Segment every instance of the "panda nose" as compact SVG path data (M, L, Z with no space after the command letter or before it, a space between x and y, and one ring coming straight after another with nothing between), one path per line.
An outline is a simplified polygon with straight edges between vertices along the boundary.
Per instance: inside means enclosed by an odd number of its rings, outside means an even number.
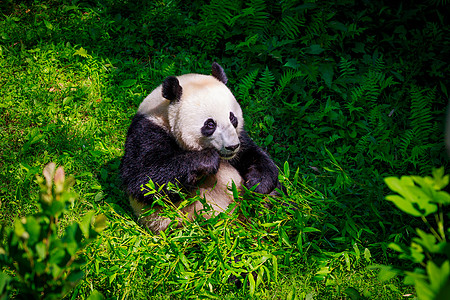
M227 146L225 148L226 150L233 151L237 149L240 145L241 144L235 144L237 145Z

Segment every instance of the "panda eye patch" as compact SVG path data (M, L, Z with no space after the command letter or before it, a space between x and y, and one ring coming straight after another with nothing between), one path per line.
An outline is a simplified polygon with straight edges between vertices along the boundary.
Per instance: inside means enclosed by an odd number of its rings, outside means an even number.
M230 113L230 118L229 116L230 121L235 128L236 128L238 124L238 120L236 116L231 112Z
M210 136L215 132L217 125L215 121L212 119L210 118L205 121L203 126L201 129L201 131L202 135L206 136Z

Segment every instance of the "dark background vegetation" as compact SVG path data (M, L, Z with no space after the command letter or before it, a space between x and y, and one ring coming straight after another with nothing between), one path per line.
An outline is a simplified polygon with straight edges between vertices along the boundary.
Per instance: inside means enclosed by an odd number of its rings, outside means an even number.
M450 39L448 22L450 11L447 1L299 1L241 0L221 1L15 1L8 0L0 2L0 77L1 111L0 174L1 218L5 223L34 211L37 192L34 177L48 161L56 161L78 179L77 191L83 199L74 210L79 213L90 207L98 208L107 203L117 204L127 210L126 197L120 189L117 173L127 128L138 105L166 76L187 73L209 73L212 61L220 63L227 72L230 87L243 108L247 130L252 138L270 153L282 170L286 160L292 172L298 168L302 186L291 190L294 198L308 189L316 190L317 201L308 204L319 221L313 226L321 231L312 247L336 253L354 248L354 243L368 249L381 262L397 263L385 246L391 241L409 240L414 221L384 200L387 190L383 182L385 176L411 174L429 175L433 167L446 166L448 162L444 144L445 111L448 103Z

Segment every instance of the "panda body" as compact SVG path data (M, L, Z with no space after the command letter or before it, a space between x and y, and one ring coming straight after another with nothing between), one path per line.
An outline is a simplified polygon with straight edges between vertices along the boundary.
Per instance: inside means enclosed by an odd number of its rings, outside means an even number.
M226 86L227 79L224 70L214 62L212 69L212 75L188 74L176 77L169 77L146 97L139 107L128 131L125 146L125 153L120 166L120 174L125 188L130 197L130 202L135 214L139 217L147 205L152 203L153 197L144 195L141 186L151 180L158 185L164 185L170 182L179 184L193 195L198 194L210 204L215 212L223 212L234 201L230 189L233 181L238 188L244 186L251 187L257 184L256 192L268 194L281 186L278 180L278 169L269 156L250 139L244 130L242 110L231 92ZM158 216L160 207L156 207L156 212L149 216L141 218L141 222L154 232L164 231L172 220ZM201 202L197 201L179 211L186 216L191 219L203 208ZM179 205L181 200L177 194L168 194L175 207Z
M198 187L197 189L191 191L190 196L195 196L196 194L205 199L207 203L211 206L212 210L217 213L226 211L228 207L234 200L231 190L233 181L237 187L243 186L243 180L242 178L235 168L225 161L221 161L217 174L207 176ZM140 218L141 223L154 232L159 232L166 229L172 220L167 218L163 218L159 216L161 208L158 206L153 214ZM203 205L200 201L196 201L180 210L179 213L192 220L193 216L203 209ZM130 196L130 203L135 215L139 218L143 212L145 212L147 204ZM178 201L173 203L174 207L178 208L180 201ZM203 215L206 217L212 217L209 215Z

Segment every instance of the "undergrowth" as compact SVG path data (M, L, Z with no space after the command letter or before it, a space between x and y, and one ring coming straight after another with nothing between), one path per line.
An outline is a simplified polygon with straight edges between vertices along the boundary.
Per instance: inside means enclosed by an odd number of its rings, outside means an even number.
M166 1L8 1L0 2L0 137L0 223L7 226L38 211L38 187L34 177L52 160L76 178L74 189L80 196L60 222L63 227L78 221L90 210L105 213L111 224L83 253L87 259L84 280L73 290L73 298L86 298L94 288L110 298L193 297L247 298L253 295L262 298L326 298L349 297L392 299L415 293L398 279L380 283L374 270L364 268L371 263L399 264L398 258L387 245L409 241L419 222L395 209L384 197L388 190L382 182L385 177L409 174L428 175L433 167L448 166L443 140L445 113L448 98L449 6L442 1L431 1L427 4L395 3L380 1L367 3L310 1L303 3L296 1ZM290 214L278 204L270 215L252 198L241 200L260 213L244 224L228 217L189 224L185 229L174 229L161 236L151 235L136 223L117 175L127 129L140 102L167 76L194 72L208 74L213 60L218 62L226 69L230 87L243 108L246 128L252 138L268 151L283 171L289 199L301 207ZM284 167L286 160L291 170L298 170L296 183ZM233 248L238 236L243 240ZM246 288L236 289L236 281Z

